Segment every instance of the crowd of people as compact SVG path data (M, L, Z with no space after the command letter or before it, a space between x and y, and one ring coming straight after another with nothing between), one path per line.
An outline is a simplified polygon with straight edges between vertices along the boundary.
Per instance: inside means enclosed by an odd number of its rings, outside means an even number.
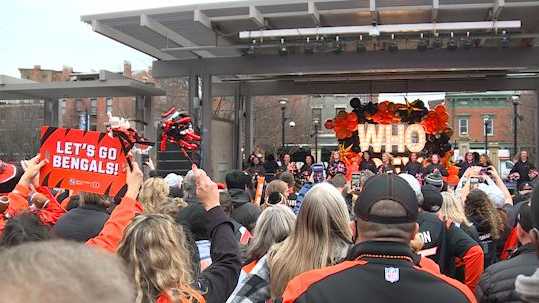
M389 153L382 154L378 166L371 155L365 152L355 171L357 177L349 182L347 167L337 152L332 153L320 179L313 155L307 155L301 163L294 162L288 153L278 157L253 153L245 169L227 172L224 184L217 184L195 165L185 176L170 174L163 178L153 171L146 180L136 161L127 171L127 190L122 199L39 186L39 170L47 163L38 156L19 165L0 163L0 268L3 278L0 284L0 302L134 302L138 303L205 302L344 302L362 300L373 302L539 302L539 189L535 189L537 172L523 150L508 177L519 185L512 192L487 157L468 153L460 163L459 184L451 185L443 178L449 174L437 154L422 160L413 152L405 165L396 165Z

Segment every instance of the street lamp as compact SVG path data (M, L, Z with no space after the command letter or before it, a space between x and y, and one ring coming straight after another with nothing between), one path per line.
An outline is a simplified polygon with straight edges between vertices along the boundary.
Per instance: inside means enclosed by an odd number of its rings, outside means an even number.
M287 120L286 115L286 106L288 102L286 98L285 100L284 98L279 100L279 104L281 105L281 120L282 132L281 136L282 146L282 150L284 153L285 145L285 138L286 120Z
M488 155L488 132L487 130L489 118L487 115L484 119L484 133L485 139L484 137L485 151L485 155Z
M518 122L519 116L518 111L518 107L520 103L520 96L518 95L513 95L512 97L513 111L513 154L516 155L518 151Z
M318 136L320 125L320 121L318 118L314 118L313 121L315 131L314 132L314 137L315 153L314 158L315 156L315 163L318 163Z

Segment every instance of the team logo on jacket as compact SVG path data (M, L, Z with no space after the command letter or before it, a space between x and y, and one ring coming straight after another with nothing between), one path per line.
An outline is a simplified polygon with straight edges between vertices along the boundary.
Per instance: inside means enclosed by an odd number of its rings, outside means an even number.
M391 283L395 283L395 282L399 281L399 268L387 267L385 269L385 280Z

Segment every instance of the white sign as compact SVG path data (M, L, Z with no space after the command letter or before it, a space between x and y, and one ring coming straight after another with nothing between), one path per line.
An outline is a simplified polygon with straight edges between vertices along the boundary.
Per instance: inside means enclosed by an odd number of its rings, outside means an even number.
M397 146L398 153L404 153L407 149L411 152L419 152L424 148L426 141L426 135L423 126L419 124L405 125L407 124L395 124L385 125L381 124L377 125L373 124L358 124L358 132L361 151L368 151L371 146L375 153L380 153L383 145L385 152L392 153L392 146ZM395 127L396 132L393 131Z

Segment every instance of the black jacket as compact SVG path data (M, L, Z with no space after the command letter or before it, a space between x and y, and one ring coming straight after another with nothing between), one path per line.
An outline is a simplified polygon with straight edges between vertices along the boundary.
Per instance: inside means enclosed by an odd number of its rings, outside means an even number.
M374 173L375 173L376 175L377 171L376 165L374 161L370 159L369 161L363 160L359 165L359 170L361 171L365 170L369 170Z
M97 236L101 231L104 225L109 218L106 208L98 205L82 205L69 211L61 217L53 227L51 231L52 234L60 238L68 240L73 240L79 242L85 242L92 238Z
M406 244L390 242L363 242L352 248L351 261L344 262L334 266L306 272L294 278L288 285L283 296L283 302L306 302L375 302L379 303L408 302L429 302L445 303L474 302L473 293L464 285L443 275L432 273L425 269L420 268L416 262L417 257Z
M479 165L474 161L473 161L470 163L466 161L462 161L459 165L460 169L459 170L459 178L461 178L464 174L468 168Z
M469 217L470 220L476 228L479 234L479 243L483 250L485 259L484 264L485 268L493 264L497 261L497 245L503 243L503 241L493 239L490 232L491 230L489 221L487 219L477 215Z
M207 210L207 225L206 227L210 234L211 247L210 254L213 263L201 273L197 281L198 287L201 291L207 303L212 303L223 302L230 296L237 284L241 268L241 263L238 243L235 239L232 224L220 206Z
M231 217L235 220L240 224L244 226L250 231L252 231L261 212L259 208L252 203L249 195L246 191L239 189L229 189L228 191L232 199L232 204L233 208L231 212Z
M519 173L520 177L517 182L518 184L519 185L530 181L529 174L530 170L535 169L535 167L529 160L525 162L523 162L519 160L519 161L515 163L515 164L510 172L511 174L517 172Z
M487 268L481 277L480 282L476 290L476 295L479 302L522 302L515 291L515 283L516 277L520 274L527 276L532 275L539 266L539 260L536 255L536 251L532 244L528 244L516 250L510 259L494 264Z
M425 243L423 247L422 254L436 262L440 267L441 272L462 282L469 281L475 281L467 286L473 286L471 289L475 288L475 284L483 270L483 254L478 244L460 228L453 223L443 222L434 214L423 211L419 213L417 221L419 225L419 236ZM458 269L456 265L458 260L463 261L464 266Z
M440 164L432 164L432 163L428 165L423 169L423 173L425 176L429 174L435 172L433 171L438 170L441 175L444 176L448 176L448 172L444 166Z
M422 173L422 168L423 170L421 163L420 163L416 161L410 161L404 166L403 171L404 173L411 174L409 175L415 176Z

